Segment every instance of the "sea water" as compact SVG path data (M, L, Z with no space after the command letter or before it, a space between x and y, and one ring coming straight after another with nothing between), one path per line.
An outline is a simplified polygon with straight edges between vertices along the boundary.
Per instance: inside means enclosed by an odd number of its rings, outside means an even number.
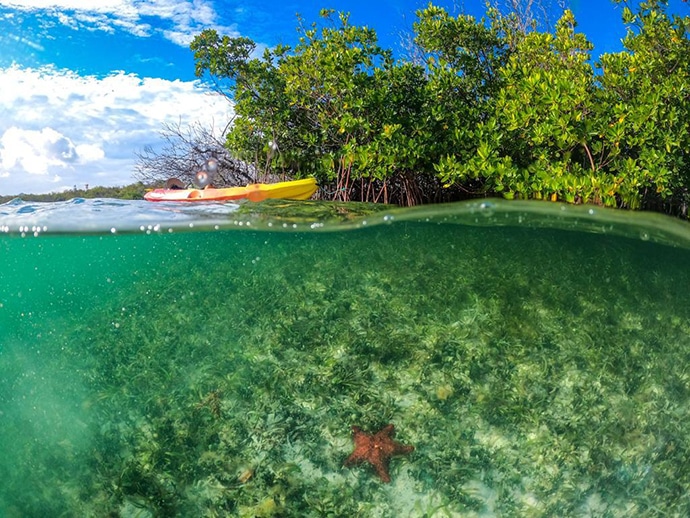
M687 516L690 512L690 430L690 225L663 216L543 203L483 201L408 209L306 202L183 205L99 200L44 204L15 201L0 207L0 517L64 516ZM395 440L415 450L389 459L390 484L380 480L370 465L343 466L353 449L352 426L374 433L390 423L395 425Z

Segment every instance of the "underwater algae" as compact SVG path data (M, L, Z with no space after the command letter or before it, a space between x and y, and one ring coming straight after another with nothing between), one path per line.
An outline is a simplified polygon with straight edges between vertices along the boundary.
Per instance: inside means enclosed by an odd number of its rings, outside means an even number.
M511 227L502 228L406 222L366 229L318 233L284 233L222 230L158 235L74 236L2 239L0 248L22 277L2 272L1 344L0 515L15 516L553 516L688 515L689 402L690 310L686 304L688 251L620 237ZM393 422L399 443L415 447L413 452L390 459L390 484L383 483L369 465L343 466L353 449L352 426L374 432Z

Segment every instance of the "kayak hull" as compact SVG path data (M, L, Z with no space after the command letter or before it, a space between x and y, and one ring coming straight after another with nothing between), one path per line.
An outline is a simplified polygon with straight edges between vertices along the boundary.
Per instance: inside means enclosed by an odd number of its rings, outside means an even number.
M249 184L244 187L193 189L155 189L146 193L143 197L149 201L171 201L188 202L211 201L225 201L245 199L256 202L271 198L276 199L286 199L305 200L311 197L317 189L316 179L306 179L268 184Z

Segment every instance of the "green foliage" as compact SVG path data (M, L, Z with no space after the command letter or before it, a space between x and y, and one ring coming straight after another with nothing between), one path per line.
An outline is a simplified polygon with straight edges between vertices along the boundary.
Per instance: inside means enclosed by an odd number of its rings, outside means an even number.
M600 87L597 91L597 105L599 109L600 124L598 128L600 143L595 151L607 157L607 167L619 177L624 196L637 196L637 202L630 205L639 205L642 193L648 191L664 199L681 190L687 191L690 178L690 134L688 129L690 120L690 71L687 65L690 59L689 17L667 16L664 1L641 2L639 13L633 14L629 9L623 14L630 28L624 42L627 52L603 55L598 65L601 69Z
M295 163L308 174L314 174L325 180L342 180L362 158L359 146L370 142L379 121L368 113L376 92L378 77L372 68L380 62L390 62L390 55L378 47L375 33L370 29L351 26L346 15L340 15L338 26L319 29L315 26L303 31L294 53L281 61L279 73L285 84L284 93L288 101L290 113L287 121L308 122L292 128L288 123L280 139L297 139L293 154L285 152L286 164ZM332 15L329 11L323 13L330 21Z
M227 36L220 37L215 30L205 30L195 38L190 47L194 52L196 63L195 72L200 77L206 70L214 76L225 77L241 81L246 73L247 62L256 48L255 42L245 37L231 38Z
M501 79L499 73L509 56L509 49L496 13L489 12L494 17L489 27L470 16L451 17L444 9L431 6L418 13L419 20L415 25L418 43L427 53L428 80L426 87L428 98L424 132L429 135L427 148L439 173L439 178L447 184L454 183L444 171L442 164L455 163L468 163L476 149L476 128L493 108L495 93L499 90Z
M688 186L688 82L688 18L667 17L662 1L641 3L638 15L626 8L624 16L627 23L635 25L637 30L630 29L625 41L626 51L604 55L595 66L602 71L597 75L590 63L591 45L583 35L575 32L575 18L569 10L564 13L553 34L532 32L518 40L507 62L500 69L501 85L485 118L473 131L474 153L469 159L458 153L448 154L436 167L445 183L455 183L480 178L487 192L501 193L508 198L517 197L600 203L611 206L639 207L646 201L667 198Z
M237 117L228 138L228 145L240 158L253 161L265 169L276 168L293 176L316 176L322 185L328 185L344 199L349 198L357 181L361 199L385 199L387 183L393 178L404 179L410 173L432 172L433 161L416 139L431 135L421 123L427 102L424 68L411 64L394 64L390 51L379 48L374 30L352 26L344 13L335 18L333 11L323 10L324 27L314 24L307 28L300 24L300 40L295 48L282 47L266 51L262 59L251 58L244 40L218 37L213 31L205 31L192 44L197 62L197 75L209 74L233 81L229 86L234 98ZM279 153L273 154L270 143L278 145Z
M490 9L481 21L466 15L453 16L432 4L416 13L415 42L423 58L417 62L394 61L391 52L380 47L373 29L350 25L348 15L322 10L323 23L305 27L300 19L298 44L293 48L282 46L266 51L261 59L255 56L255 43L245 38L222 37L206 30L193 41L198 76L208 73L233 97L237 116L227 142L232 152L266 170L277 169L289 176L315 176L333 197L413 203L438 197L439 185L483 194L594 203L633 208L671 201L683 211L688 202L690 132L689 17L669 16L665 0L649 0L622 11L628 31L623 52L602 55L598 62L592 62L593 45L577 30L574 14L566 10L551 33L519 23L519 14Z
M435 74L443 70L450 70L458 76L460 88L459 92L464 93L466 101L474 102L492 93L492 86L495 82L498 69L503 65L508 54L508 43L512 39L496 10L489 10L490 22L487 26L486 20L478 21L472 16L461 15L456 18L452 17L443 9L430 5L427 9L417 12L419 20L415 23L416 41L429 55L430 78L435 78Z
M137 182L126 186L106 187L98 186L89 188L79 189L75 187L73 190L43 194L20 194L16 196L0 196L0 203L5 203L15 198L20 198L25 201L34 201L49 202L64 201L75 198L111 198L133 200L138 199L142 199L148 187L141 182Z
M464 177L483 176L486 180L486 189L508 196L549 198L558 193L570 201L592 201L594 187L585 171L594 167L587 144L588 118L592 110L592 93L593 79L591 67L587 62L592 45L581 35L575 32L574 15L568 10L557 24L555 34L532 32L520 40L499 73L501 85L496 93L489 116L477 125L473 133L476 151L473 157L461 163L447 159L438 169L445 182L452 182Z

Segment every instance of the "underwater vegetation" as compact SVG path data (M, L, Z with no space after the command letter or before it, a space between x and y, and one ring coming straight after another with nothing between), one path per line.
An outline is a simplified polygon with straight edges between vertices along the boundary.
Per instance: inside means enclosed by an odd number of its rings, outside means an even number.
M378 516L684 516L690 514L690 431L690 308L685 302L690 281L689 252L630 239L562 231L407 223L353 231L314 233L227 231L103 237L44 237L3 241L5 257L25 265L22 282L1 274L0 411L0 516ZM353 451L353 426L372 434L390 424L395 425L395 441L415 449L389 459L390 484L382 481L371 465L343 466ZM64 264L78 252L78 265Z

